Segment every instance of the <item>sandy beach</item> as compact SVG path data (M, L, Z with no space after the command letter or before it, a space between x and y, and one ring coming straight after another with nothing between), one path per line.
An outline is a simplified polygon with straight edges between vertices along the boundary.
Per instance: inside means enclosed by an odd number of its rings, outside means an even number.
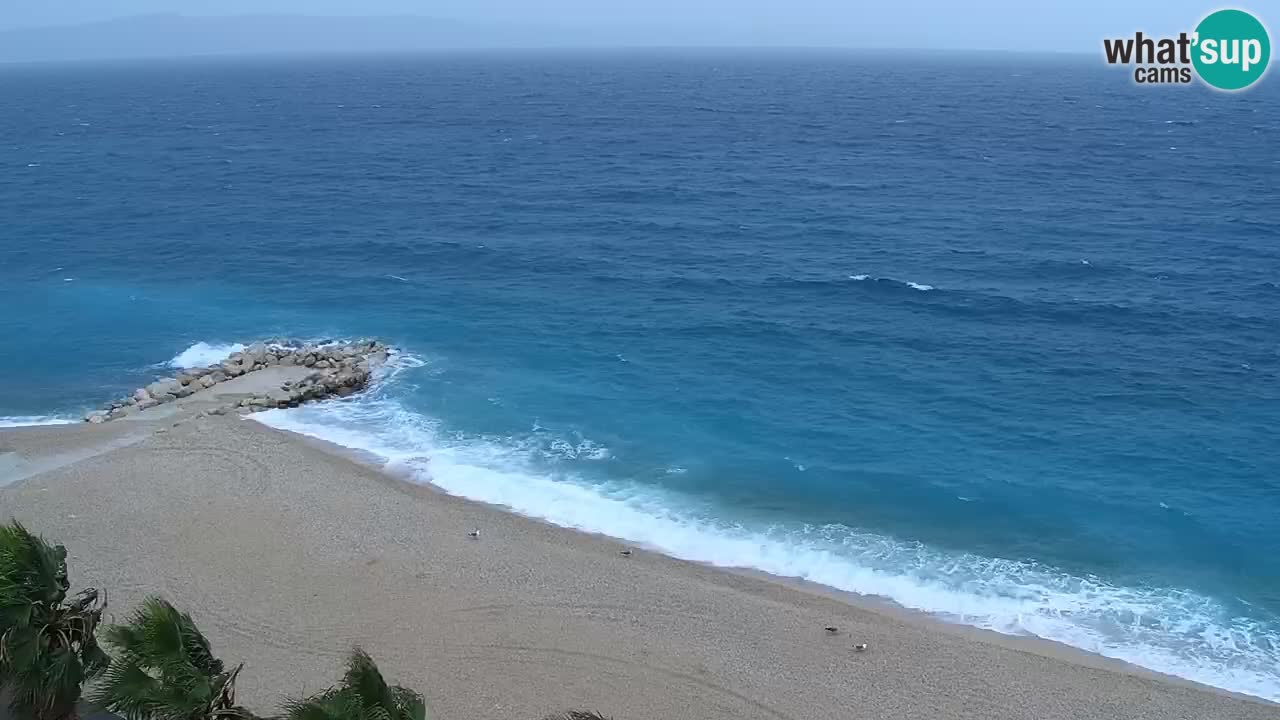
M532 718L571 708L597 709L614 718L799 718L1105 720L1148 718L1198 720L1280 718L1280 706L1168 678L1054 644L978 631L792 584L678 561L639 549L625 557L618 542L548 525L401 481L312 441L234 415L202 416L185 409L138 421L0 430L0 516L16 518L70 549L73 585L107 588L111 614L119 620L145 596L158 593L191 612L224 661L246 664L239 683L241 700L256 712L273 713L282 699L325 688L338 677L345 652L356 643L370 651L390 680L423 692L433 719Z

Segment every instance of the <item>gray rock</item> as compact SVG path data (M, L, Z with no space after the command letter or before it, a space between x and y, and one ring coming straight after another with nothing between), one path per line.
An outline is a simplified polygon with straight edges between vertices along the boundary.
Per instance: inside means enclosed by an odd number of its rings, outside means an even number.
M148 392L145 388L139 388L134 391L132 398L138 401L142 401L148 399L150 396Z
M307 367L314 367L317 363L317 359L315 355L311 353L309 353L303 357L303 364Z
M100 411L96 411L87 414L84 419L87 422L95 424L101 424L107 420L107 413Z
M161 401L160 401L155 398L149 397L144 400L139 401L136 407L140 410L144 410L159 405Z
M182 373L177 378L178 383L184 386L189 385L196 380L196 377L188 373Z
M314 362L314 367L321 369L327 369L331 367L331 361L328 359L322 359Z
M214 384L222 382L228 379L226 373L221 370L216 370L206 377L211 379Z
M208 388L213 386L217 382L213 379L213 375L205 375L199 379L198 384L203 388Z
M146 387L147 392L151 397L159 399L165 394L174 395L177 388L181 387L177 380L172 378L166 378L153 383Z

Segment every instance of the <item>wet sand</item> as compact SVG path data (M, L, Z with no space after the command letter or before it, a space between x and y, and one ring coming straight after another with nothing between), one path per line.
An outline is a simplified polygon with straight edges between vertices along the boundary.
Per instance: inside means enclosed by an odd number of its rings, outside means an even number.
M283 698L321 690L337 680L345 652L356 643L370 651L390 680L416 688L426 696L433 719L534 718L569 708L591 708L617 718L798 718L1102 720L1280 718L1280 706L1179 681L1058 645L954 626L824 589L679 561L641 550L624 557L619 542L556 527L400 481L325 446L233 415L198 417L187 411L101 425L0 429L0 517L15 517L70 549L73 586L94 585L109 590L110 612L120 619L147 594L160 594L192 613L224 662L244 662L239 699L258 713L274 713Z

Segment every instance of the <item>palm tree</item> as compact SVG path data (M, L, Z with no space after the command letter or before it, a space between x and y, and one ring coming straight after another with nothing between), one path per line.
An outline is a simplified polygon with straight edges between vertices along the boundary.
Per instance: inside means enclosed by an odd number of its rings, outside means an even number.
M107 658L96 643L95 632L105 606L105 600L93 589L86 589L68 601L69 584L64 546L49 544L15 521L0 527L0 693L9 693L11 709L17 717L35 720L60 720L76 717L82 684L105 667Z
M227 672L222 662L213 655L209 644L188 614L180 612L163 599L153 597L146 600L125 625L112 626L106 630L106 640L118 653L90 697L91 703L131 720L243 720L253 718L252 714L235 703L234 684L241 665Z
M426 712L423 697L411 690L398 686L388 686L373 660L363 651L358 648L352 652L341 684L317 695L288 703L285 708L287 720L425 720Z

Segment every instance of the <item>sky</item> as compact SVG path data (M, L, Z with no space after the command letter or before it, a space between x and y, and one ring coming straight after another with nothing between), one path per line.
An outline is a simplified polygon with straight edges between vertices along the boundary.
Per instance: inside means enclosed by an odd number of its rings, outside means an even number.
M865 0L36 0L0 0L0 30L87 23L143 14L174 13L189 15L302 14L316 16L359 16L412 15L481 24L521 25L535 39L543 27L553 37L557 29L601 35L620 44L782 45L1078 52L1097 52L1103 37L1130 35L1136 30L1167 35L1192 29L1199 18L1221 6L1211 2L1188 0ZM1264 8L1246 3L1234 6L1254 10L1266 22Z

